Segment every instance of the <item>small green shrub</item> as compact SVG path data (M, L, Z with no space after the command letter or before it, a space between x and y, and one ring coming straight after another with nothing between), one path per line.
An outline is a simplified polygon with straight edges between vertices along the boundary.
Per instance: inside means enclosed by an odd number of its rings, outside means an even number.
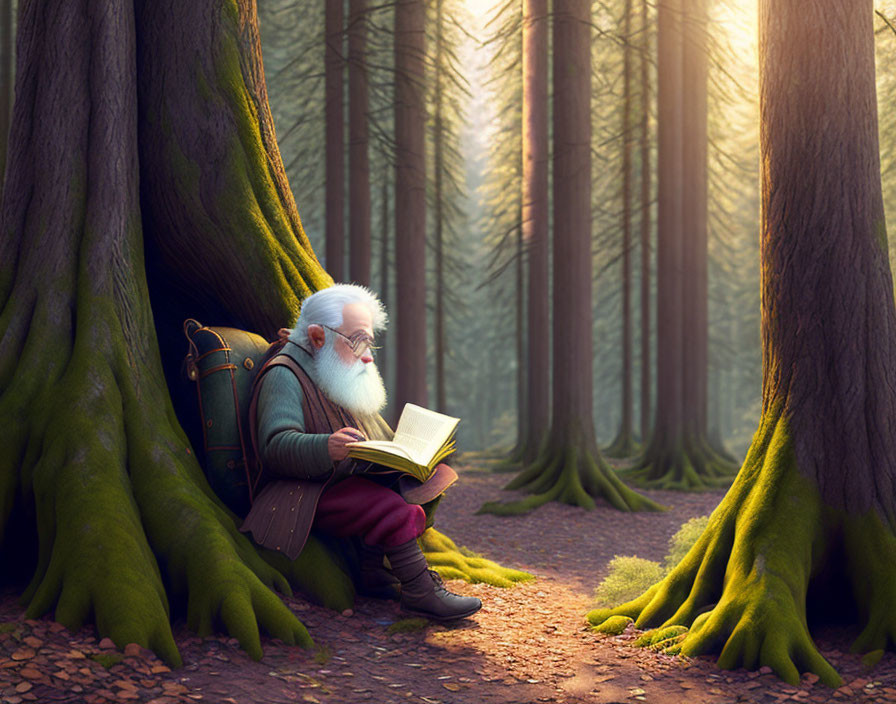
M608 575L595 590L594 596L598 606L613 607L631 600L637 597L665 576L665 571L659 563L634 556L617 556L610 561Z
M669 542L669 552L665 559L665 568L667 572L678 564L685 556L703 532L708 524L709 516L701 516L692 518L683 524L680 528L672 537Z
M635 599L654 584L662 580L670 570L678 564L695 543L708 524L709 516L694 517L684 523L669 541L669 551L662 566L656 562L634 556L615 556L608 565L608 574L594 592L597 607L614 607Z

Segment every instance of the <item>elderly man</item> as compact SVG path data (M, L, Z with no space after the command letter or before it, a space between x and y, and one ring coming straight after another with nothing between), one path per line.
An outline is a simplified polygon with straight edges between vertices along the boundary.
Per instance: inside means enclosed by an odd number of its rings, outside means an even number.
M348 458L349 444L360 439L391 439L391 431L378 413L386 403L386 392L373 358L374 332L384 329L387 317L378 298L366 289L357 285L338 284L311 295L304 301L299 319L280 352L261 369L254 408L254 440L262 466L261 488L241 529L252 534L259 544L281 551L294 560L299 555L311 528L339 537L357 537L362 539L360 593L384 597L400 583L402 610L437 620L463 618L480 609L480 599L456 595L446 590L435 572L430 571L416 540L426 528L426 516L420 504L436 499L457 476L447 465L440 465L432 479L399 494L395 474L370 473L380 467ZM391 573L384 567L383 556L388 557Z

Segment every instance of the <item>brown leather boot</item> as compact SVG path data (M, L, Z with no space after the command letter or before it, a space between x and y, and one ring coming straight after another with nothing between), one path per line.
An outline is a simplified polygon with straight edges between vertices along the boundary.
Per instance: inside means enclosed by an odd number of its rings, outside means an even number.
M407 613L435 620L450 620L462 618L472 615L480 609L482 604L478 598L461 596L449 592L444 586L441 579L435 571L430 570L416 540L412 540L399 546L385 549L392 569L392 573L401 581L401 610Z
M380 547L367 545L362 543L360 553L360 577L356 588L359 594L375 598L396 600L400 599L400 581L384 566L384 550Z

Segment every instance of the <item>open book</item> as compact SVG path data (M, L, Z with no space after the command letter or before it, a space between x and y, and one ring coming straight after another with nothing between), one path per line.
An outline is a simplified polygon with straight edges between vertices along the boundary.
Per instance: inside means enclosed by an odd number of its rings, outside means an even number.
M455 450L454 434L460 419L435 412L407 402L402 412L392 441L367 440L348 444L349 457L364 461L374 462L411 475L423 482L431 476L436 466Z

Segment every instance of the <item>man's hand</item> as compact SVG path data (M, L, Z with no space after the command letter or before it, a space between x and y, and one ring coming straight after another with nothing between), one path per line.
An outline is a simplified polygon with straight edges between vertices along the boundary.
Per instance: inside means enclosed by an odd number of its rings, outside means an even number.
M328 439L328 451L330 456L333 461L340 461L344 459L348 456L349 449L346 444L361 441L367 439L363 432L355 428L349 427L345 427L331 434Z

